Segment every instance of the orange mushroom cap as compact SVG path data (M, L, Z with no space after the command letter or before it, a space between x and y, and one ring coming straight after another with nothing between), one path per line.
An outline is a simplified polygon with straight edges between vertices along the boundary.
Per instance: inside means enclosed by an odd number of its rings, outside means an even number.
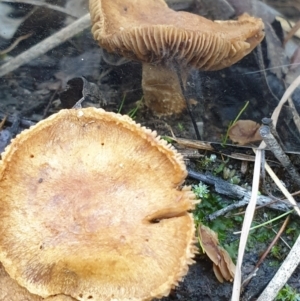
M237 21L212 21L195 14L182 11L177 12L169 8L163 0L150 1L146 0L90 0L90 11L93 25L92 30L95 39L99 42L100 46L110 51L132 59L139 60L145 63L160 63L175 59L177 62L206 70L218 70L232 65L249 53L260 43L264 36L264 25L261 19L252 17L246 14L240 16Z
M25 289L25 288L20 286L17 282L8 275L1 263L0 264L0 301L44 301L42 300L51 301L76 301L76 300L68 296L63 295L59 295L51 297L49 297L45 299L39 296L32 294Z
M62 294L81 300L149 300L167 295L186 273L195 251L194 240L194 221L188 210L193 208L195 201L194 196L189 187L180 188L187 174L182 156L153 132L138 125L127 116L106 112L101 109L88 108L76 110L62 110L19 134L5 150L0 163L0 260L10 276L32 293L44 297Z

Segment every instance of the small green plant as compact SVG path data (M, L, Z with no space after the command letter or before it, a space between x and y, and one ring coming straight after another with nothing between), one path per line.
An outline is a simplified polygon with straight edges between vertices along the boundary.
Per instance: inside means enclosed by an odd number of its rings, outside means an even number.
M232 184L239 184L241 180L239 176L237 174L236 176L236 171L235 169L231 169L227 167L224 167L223 172L223 177L224 179L229 181Z
M283 258L283 256L281 248L279 245L274 245L271 250L271 252L270 252L272 256L280 260L284 259Z
M136 106L136 107L130 110L130 111L126 114L133 119L135 119L137 111L138 111L139 107L139 105Z
M201 182L197 185L192 185L192 189L195 194L201 201L196 207L194 211L194 218L197 224L202 223L208 226L213 230L218 233L220 241L226 237L228 229L233 228L233 225L236 220L234 216L234 218L219 217L212 221L207 221L207 216L225 207L226 205L222 200L221 196L218 194L210 191L209 187ZM241 217L236 217L240 221Z
M121 113L122 110L125 102L126 96L126 92L123 97L119 107L117 111L117 113Z
M212 164L216 162L216 158L217 158L215 154L211 154L210 157L205 156L199 161L198 161L201 168L209 169L210 168Z
M218 166L214 168L213 172L216 176L217 175L222 172L223 172L224 168L225 168L227 163L229 162L229 157L227 160L223 161L222 162L222 163L218 165Z
M197 185L194 185L192 186L194 194L195 194L198 199L207 199L209 197L209 193L210 193L209 189L207 185L201 182Z
M162 139L166 141L171 144L175 141L170 137L166 136L161 136L161 140Z
M222 137L222 144L221 142L222 147L225 147L225 145L227 142L229 135L229 131L232 126L238 121L244 111L245 111L249 104L249 101L247 101L243 108L240 111L235 119L228 124L227 130L225 136Z
M182 123L180 122L178 122L177 126L178 128L181 132L184 131L184 127Z
M210 188L204 183L201 182L197 185L192 185L192 189L195 194L197 198L201 199L201 203L197 204L195 209L193 213L195 222L197 227L201 223L207 226L217 233L218 233L218 237L221 244L227 250L231 257L231 258L236 259L237 252L238 248L238 238L234 241L226 241L230 230L234 228L236 222L240 223L242 221L242 217L239 216L235 217L227 218L223 216L216 219L212 221L207 221L207 216L212 213L225 207L226 205L222 200L221 196L218 194L210 191Z
M143 96L140 100L136 102L136 106L129 111L126 115L127 115L133 119L135 119L137 112L140 107L143 100ZM122 110L125 102L126 97L126 93L125 93L120 104L119 109L118 107L117 113L121 113Z
M299 292L298 292L290 286L289 285L285 285L280 291L277 296L275 300L278 301L300 301L300 296Z

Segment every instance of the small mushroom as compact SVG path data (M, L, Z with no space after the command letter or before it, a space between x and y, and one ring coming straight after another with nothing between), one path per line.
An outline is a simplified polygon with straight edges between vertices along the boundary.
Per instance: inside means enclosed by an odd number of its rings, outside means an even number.
M228 131L229 137L233 142L238 144L241 145L245 145L249 144L253 142L257 142L262 140L262 138L259 132L260 126L261 125L252 120L239 120L231 126Z
M168 115L180 113L186 106L178 74L183 78L183 82L187 75L188 68L194 67L203 70L218 70L232 65L249 53L260 43L264 36L262 20L245 14L239 17L237 21L212 21L195 14L182 11L176 12L169 8L163 0L113 0L90 0L90 10L92 21L92 32L99 45L109 51L131 59L143 62L142 86L146 105L159 115Z
M217 233L202 224L199 224L198 231L200 239L201 246L203 250L211 260L213 263L213 270L216 277L221 283L224 279L228 281L232 281L234 277L235 271L235 266L227 251L219 245L219 242Z
M30 292L44 298L61 294L83 301L98 300L149 300L167 295L172 287L176 286L186 273L196 251L194 221L189 211L194 207L195 198L189 187L181 187L187 173L182 156L150 130L140 126L127 116L106 112L101 109L88 108L62 110L19 134L5 150L0 161L0 260L9 275Z

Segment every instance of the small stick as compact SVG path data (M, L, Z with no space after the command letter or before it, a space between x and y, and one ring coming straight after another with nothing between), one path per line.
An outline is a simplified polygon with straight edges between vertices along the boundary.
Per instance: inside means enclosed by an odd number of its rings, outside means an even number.
M1 51L0 50L0 55L3 55L8 53L14 49L20 42L28 38L32 35L32 33L28 33L28 34L18 37L9 47Z
M219 217L219 216L223 216L227 213L234 210L247 206L249 202L251 193L249 192L248 192L243 199L237 202L235 202L211 214L206 217L207 220L211 221ZM260 206L255 209L258 209L266 206L269 208L280 211L285 212L287 212L290 208L285 204L277 201L273 201L270 197L264 196L259 195L257 199L257 205Z
M243 282L242 286L243 288L247 286L255 274L261 264L265 259L267 255L268 255L272 248L277 242L285 229L289 221L290 217L289 215L285 220L280 229L271 243L262 255L256 264L253 270L250 275L250 277L246 277L248 278Z
M206 217L210 221L235 209L246 206L251 198L251 192L244 188L240 186L233 184L214 176L210 174L202 174L193 170L188 169L188 175L192 178L201 181L206 184L213 185L217 193L227 196L231 198L237 198L241 200L232 204L211 214ZM267 196L259 195L257 197L257 204L260 206L267 206L273 209L285 212L291 209L289 207L285 202L278 202L275 204L273 199Z
M4 76L8 73L13 71L19 67L35 59L45 53L61 44L75 35L79 33L90 26L91 26L90 15L91 14L87 14L82 17L69 25L58 32L47 38L9 61L0 67L0 76Z
M299 264L300 262L300 255L299 257L300 249L300 237L299 235L294 245L285 260L272 279L266 288L256 301L271 301L275 299L278 293L283 286L284 286Z
M289 158L285 153L280 145L275 138L271 132L270 127L267 125L262 125L260 129L260 134L262 137L268 148L272 151L276 158L280 161L284 168L285 168L292 178L297 184L300 188L300 176L296 169L293 165Z

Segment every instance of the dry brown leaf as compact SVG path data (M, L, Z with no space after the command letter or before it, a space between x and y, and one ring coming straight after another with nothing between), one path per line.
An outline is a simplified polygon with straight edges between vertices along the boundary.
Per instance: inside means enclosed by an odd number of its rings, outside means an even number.
M260 124L256 123L255 121L249 120L239 120L231 126L228 132L229 136L230 139L234 142L239 144L240 145L245 145L252 142L261 141L262 139L259 132Z
M200 236L201 245L203 250L213 262L213 270L215 275L219 282L223 283L224 280L228 281L232 281L234 277L235 270L235 266L230 257L227 251L219 245L218 236L214 231L207 227L201 224L198 228L199 238Z

